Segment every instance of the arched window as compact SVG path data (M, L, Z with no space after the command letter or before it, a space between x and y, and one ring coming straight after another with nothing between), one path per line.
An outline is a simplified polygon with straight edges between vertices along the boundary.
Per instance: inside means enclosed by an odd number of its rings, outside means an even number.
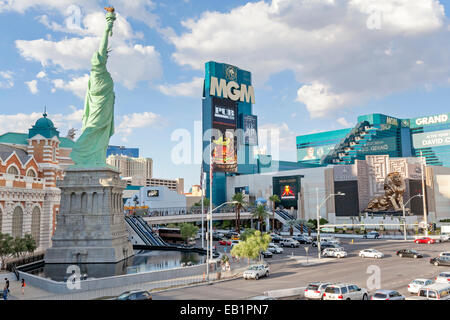
M34 169L30 168L30 170L29 168L26 174L26 176L31 177L36 177L36 171L35 173Z
M19 171L18 170L15 166L11 165L8 169L7 172L8 174L19 175Z
M31 232L31 234L36 243L36 246L39 247L40 239L40 220L41 215L40 208L35 206L32 212Z
M13 216L12 219L12 234L11 234L13 238L20 237L18 238L22 237L23 223L23 211L21 207L16 207L14 210Z

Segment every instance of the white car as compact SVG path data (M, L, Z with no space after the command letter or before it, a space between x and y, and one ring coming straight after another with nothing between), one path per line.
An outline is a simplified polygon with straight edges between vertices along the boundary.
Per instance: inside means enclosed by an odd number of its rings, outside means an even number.
M435 282L437 283L441 283L448 284L450 283L450 271L446 271L448 272L442 272L435 278Z
M345 251L341 248L327 248L322 251L322 256L325 257L331 257L342 258L347 256L348 255L346 251Z
M336 238L332 237L334 238L328 237L321 237L321 241L322 241L335 244L340 244L340 240Z
M419 291L422 287L430 285L434 282L433 281L429 279L415 279L408 284L408 292L410 292L412 294L418 294Z
M379 233L375 231L372 231L368 233L363 236L364 239L379 239L380 235Z
M265 276L268 277L270 273L270 269L268 265L264 264L259 264L257 265L253 265L243 272L243 277L245 280L249 279L253 279L257 280L261 277Z
M324 294L326 287L331 284L329 283L323 283L318 282L314 283L310 283L304 291L304 296L309 300L318 300L323 299L323 292Z
M359 252L359 256L363 258L375 258L379 259L385 256L384 255L382 252L381 252L377 250L373 249L364 249Z
M439 255L439 257L441 257L445 256L450 257L450 252L441 252Z
M282 247L290 247L294 248L295 247L299 247L300 245L301 244L297 241L293 239L284 239L279 242Z
M269 243L268 249L267 250L273 253L280 254L284 252L284 249L273 243Z
M392 290L377 290L371 298L371 300L405 300L406 298L405 296L401 295L398 291Z
M367 290L363 288L359 288L357 285L351 284L334 284L328 286L325 290L323 297L324 300L368 300L369 296Z
M235 247L233 246L235 245L239 243L240 243L241 240L232 240L231 244L231 248Z

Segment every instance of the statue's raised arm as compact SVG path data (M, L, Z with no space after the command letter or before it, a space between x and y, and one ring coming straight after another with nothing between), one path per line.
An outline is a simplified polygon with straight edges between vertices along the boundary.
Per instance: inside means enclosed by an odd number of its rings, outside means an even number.
M107 59L108 39L109 36L112 36L112 32L114 21L116 20L116 16L114 10L115 9L110 7L106 8L105 6L105 10L107 10L106 17L106 26L101 43L100 44L99 50L99 54L106 59Z
M106 166L106 152L110 138L114 132L114 105L115 101L114 86L113 80L106 67L108 56L108 39L112 34L113 25L116 18L113 8L104 8L108 11L106 14L106 26L98 51L95 51L91 59L91 70L88 83L82 120L83 125L81 135L75 144L70 155L76 166L87 167L102 167Z

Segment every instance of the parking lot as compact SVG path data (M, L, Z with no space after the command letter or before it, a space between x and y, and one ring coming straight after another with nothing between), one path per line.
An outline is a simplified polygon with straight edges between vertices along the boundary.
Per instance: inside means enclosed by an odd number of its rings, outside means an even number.
M304 287L310 282L320 281L353 283L368 290L370 285L376 285L376 279L373 274L373 270L379 271L380 288L396 290L408 297L407 284L415 278L426 278L433 279L439 272L450 270L450 267L437 267L429 263L430 258L437 256L441 251L449 251L450 242L433 244L416 244L411 241L407 242L381 239L377 240L355 238L353 245L350 239L340 239L342 247L348 252L348 257L340 259L328 258L324 263L312 265L301 265L291 256L306 256L305 247L309 247L309 257L317 257L317 248L304 244L297 248L284 248L284 253L275 255L265 260L270 264L271 272L270 277L257 280L249 280L237 279L214 284L210 286L202 286L173 290L162 293L155 293L154 299L201 299L244 299L258 295L263 295L265 291L300 287ZM373 248L384 253L384 258L380 259L362 258L358 256L359 250ZM400 258L395 254L398 249L414 249L423 254L423 258L416 259L410 258ZM218 250L224 253L225 247L215 242ZM373 293L375 288L368 292ZM228 254L230 248L226 247Z

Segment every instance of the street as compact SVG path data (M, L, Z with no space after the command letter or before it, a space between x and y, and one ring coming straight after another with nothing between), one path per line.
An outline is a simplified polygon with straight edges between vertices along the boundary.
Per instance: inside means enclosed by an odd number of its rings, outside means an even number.
M350 239L341 239L341 244L348 253L348 257L340 259L330 258L327 262L316 265L303 266L289 256L305 256L305 246L309 246L309 257L317 257L317 249L308 245L302 245L298 248L284 248L284 254L274 254L272 258L264 260L269 263L271 270L270 277L257 280L245 280L241 278L208 285L204 285L187 288L171 290L159 293L154 293L153 298L157 300L173 300L185 299L214 300L226 299L231 300L240 300L259 295L263 295L265 291L301 287L307 286L309 282L321 281L354 283L361 287L368 289L369 293L373 293L375 289L369 290L367 283L373 272L368 273L368 267L373 266L379 266L381 289L389 289L396 290L408 297L407 284L415 278L427 278L432 279L441 272L450 269L450 267L437 267L429 263L429 259L436 256L441 252L449 250L449 243L425 244L416 244L411 241L407 242L395 240L368 240L358 239L352 244ZM363 258L358 256L359 250L373 248L385 253L385 257L381 259ZM407 258L401 258L396 255L396 251L405 248L415 249L425 256L419 259ZM217 249L223 252L224 247L217 244ZM368 285L376 285L373 281Z

